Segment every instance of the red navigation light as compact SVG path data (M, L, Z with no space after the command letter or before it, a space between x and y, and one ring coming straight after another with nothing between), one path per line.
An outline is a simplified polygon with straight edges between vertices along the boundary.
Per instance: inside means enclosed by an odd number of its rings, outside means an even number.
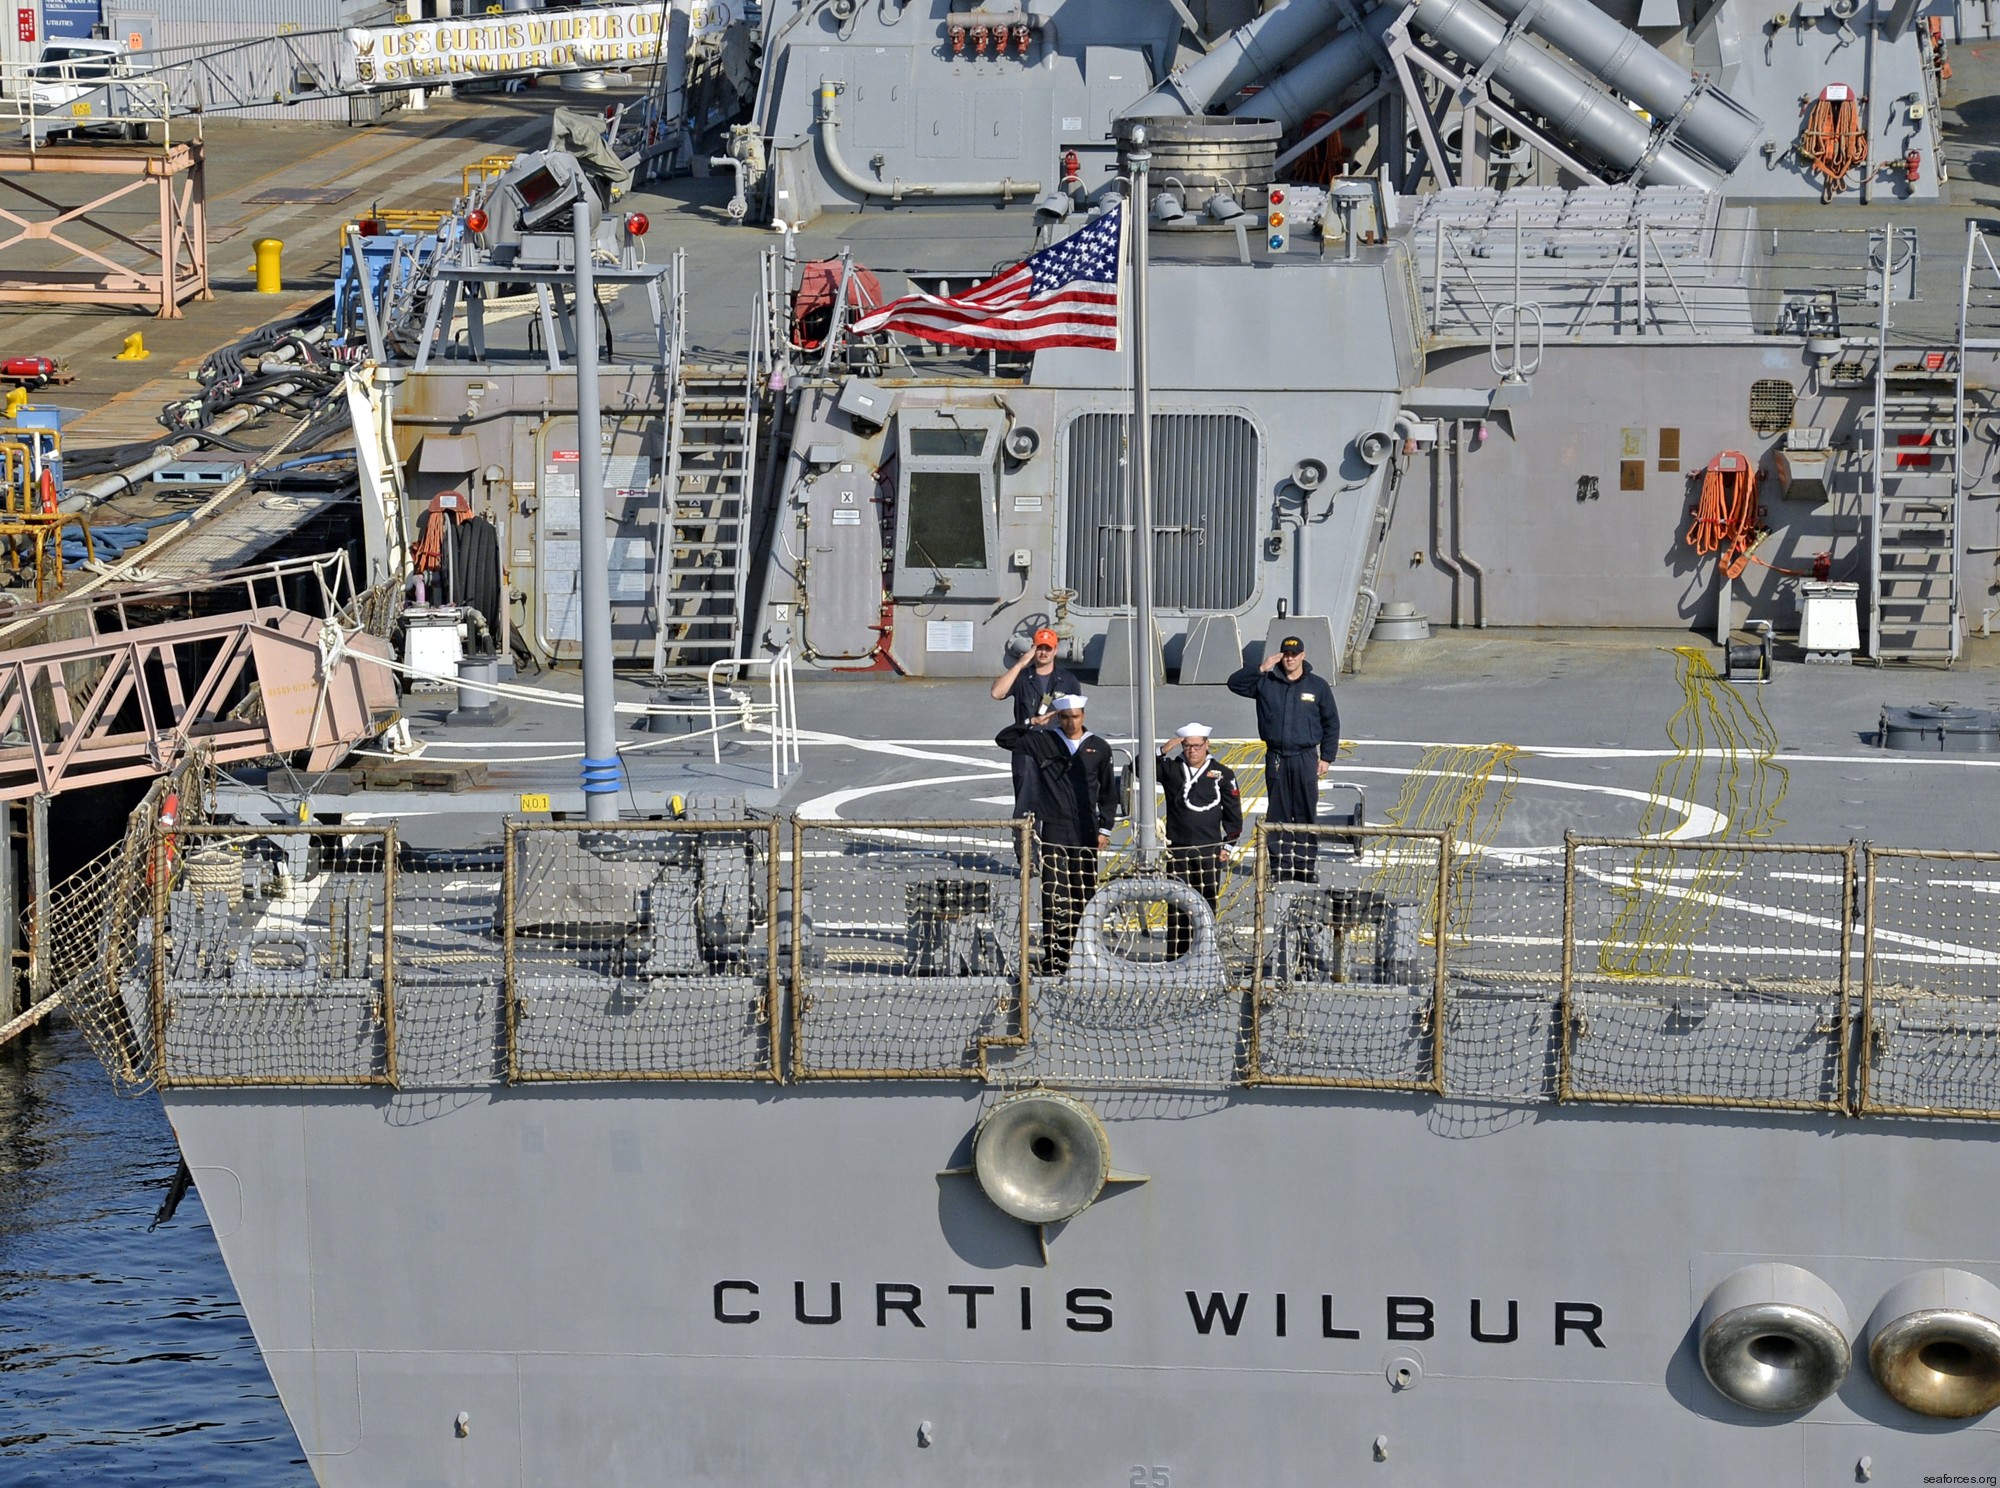
M642 237L648 232L650 225L649 219L645 214L635 212L628 215L625 222L627 232L634 237Z
M466 214L465 223L467 230L473 233L481 233L485 231L489 224L488 214L482 209L474 209Z
M1268 200L1271 206L1282 206L1286 199L1286 193L1284 187L1274 186L1269 189Z

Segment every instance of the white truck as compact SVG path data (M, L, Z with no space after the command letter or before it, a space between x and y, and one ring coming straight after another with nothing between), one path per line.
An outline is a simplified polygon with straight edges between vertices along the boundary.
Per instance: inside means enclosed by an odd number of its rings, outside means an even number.
M21 94L23 136L40 143L61 135L110 133L126 139L145 138L152 116L164 117L164 99L154 100L154 90L133 85L145 73L133 67L124 41L92 38L66 38L46 43L40 59L26 71Z

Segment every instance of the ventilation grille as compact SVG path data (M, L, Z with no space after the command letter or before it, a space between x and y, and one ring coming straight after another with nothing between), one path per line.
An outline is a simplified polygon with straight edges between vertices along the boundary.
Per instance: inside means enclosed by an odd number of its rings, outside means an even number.
M1796 397L1794 385L1783 379L1760 379L1752 383L1749 395L1748 419L1752 429L1760 435L1773 435L1792 426Z
M1227 611L1246 605L1254 591L1258 531L1255 504L1259 451L1256 430L1247 419L1235 414L1157 414L1153 415L1154 604L1164 610ZM1080 609L1111 609L1130 604L1127 481L1124 461L1127 414L1089 413L1074 418L1067 432L1067 586L1077 592Z

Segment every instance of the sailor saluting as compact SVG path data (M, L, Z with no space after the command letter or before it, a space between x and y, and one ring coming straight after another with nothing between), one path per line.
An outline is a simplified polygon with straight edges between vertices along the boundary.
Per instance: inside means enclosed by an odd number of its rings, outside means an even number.
M1199 891L1213 909L1217 904L1223 863L1230 855L1242 830L1242 812L1238 784L1231 768L1212 757L1209 750L1210 725L1190 723L1177 730L1175 739L1163 745L1158 756L1158 777L1165 796L1166 871ZM1168 953L1175 958L1189 949L1192 930L1185 917L1169 911Z
M1028 762L1035 778L1037 865L1042 878L1042 916L1046 975L1060 975L1066 970L1075 933L1085 905L1096 889L1099 855L1116 823L1117 799L1110 747L1085 724L1086 697L1069 693L1053 699L1053 727L1024 722L1013 723L996 735L995 744Z
M1062 637L1054 630L1044 626L1033 633L1031 646L993 682L990 695L996 702L1012 698L1015 724L1049 724L1059 696L1080 694L1081 685L1070 671L1056 660ZM1039 810L1035 768L1027 754L1016 752L1012 764L1014 795L1013 817L1019 818Z

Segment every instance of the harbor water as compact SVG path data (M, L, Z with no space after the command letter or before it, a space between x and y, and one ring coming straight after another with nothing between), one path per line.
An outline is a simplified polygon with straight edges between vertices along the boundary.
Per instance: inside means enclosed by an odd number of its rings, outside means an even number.
M0 1055L0 1482L11 1488L127 1484L308 1488L313 1481L254 1342L196 1193L191 1188L171 1221L148 1231L174 1176L178 1153L157 1097L118 1097L76 1030L61 1025Z

